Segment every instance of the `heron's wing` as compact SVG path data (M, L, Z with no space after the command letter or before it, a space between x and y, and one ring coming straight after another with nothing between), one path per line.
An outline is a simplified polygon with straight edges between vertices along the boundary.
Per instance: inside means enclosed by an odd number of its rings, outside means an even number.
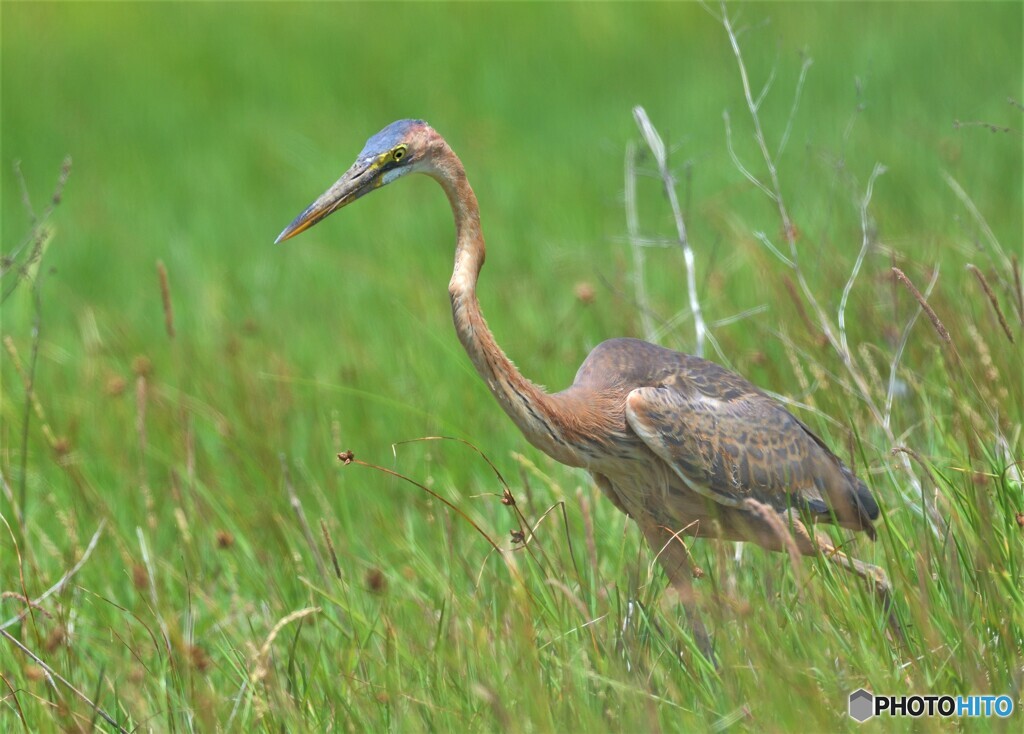
M675 381L671 386L638 388L629 393L626 403L627 423L647 446L673 470L691 490L721 505L737 506L750 498L783 511L791 507L808 510L817 515L829 514L830 482L841 481L839 462L804 426L775 401L758 391L729 390L710 396L694 387L688 388Z

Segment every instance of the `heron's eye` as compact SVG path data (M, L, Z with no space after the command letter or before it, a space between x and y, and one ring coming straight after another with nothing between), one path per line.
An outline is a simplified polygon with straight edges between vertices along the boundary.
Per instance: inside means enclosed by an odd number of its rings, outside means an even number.
M395 162L400 162L405 156L407 152L407 148L405 146L401 146L396 148L392 152L392 157Z

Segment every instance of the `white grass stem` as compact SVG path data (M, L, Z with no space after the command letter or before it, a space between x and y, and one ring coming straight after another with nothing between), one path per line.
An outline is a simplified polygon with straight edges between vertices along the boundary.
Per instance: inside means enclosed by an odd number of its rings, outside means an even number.
M868 213L868 209L873 193L873 188L877 177L883 174L886 170L883 165L876 163L868 182L865 195L861 202L860 211L862 238L861 247L843 291L837 315L842 350L849 354L845 317L848 300L867 253L872 243Z
M636 193L636 182L637 176L636 165L637 151L635 143L631 141L627 143L624 165L625 205L627 232L633 256L633 272L634 294L640 316L642 331L646 340L654 342L654 325L652 320L645 286L643 245L641 241Z
M643 107L638 106L633 109L635 119L642 134L656 161L671 208L677 231L679 245L682 249L685 261L690 309L693 313L696 336L695 341L695 352L697 356L703 356L707 332L697 293L694 253L689 243L685 224L675 187L675 182L668 165L666 149L660 135L654 127Z
M813 63L813 59L805 55L804 57L794 95L793 102L784 131L781 137L775 156L776 164L781 157L788 143L792 129L808 70Z
M794 270L797 270L797 263L785 256L777 249L764 232L756 231L754 234L757 239L786 266Z

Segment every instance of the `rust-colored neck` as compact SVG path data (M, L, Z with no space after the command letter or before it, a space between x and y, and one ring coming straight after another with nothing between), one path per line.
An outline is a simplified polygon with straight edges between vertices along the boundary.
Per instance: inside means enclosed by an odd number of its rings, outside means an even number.
M480 223L478 203L458 156L446 144L443 150L436 153L429 173L441 184L450 202L455 220L457 240L454 269L449 286L454 323L459 338L475 367L501 406L531 443L560 461L578 466L578 461L561 436L551 398L544 390L524 377L497 344L483 316L476 293L477 280L485 258L485 245Z

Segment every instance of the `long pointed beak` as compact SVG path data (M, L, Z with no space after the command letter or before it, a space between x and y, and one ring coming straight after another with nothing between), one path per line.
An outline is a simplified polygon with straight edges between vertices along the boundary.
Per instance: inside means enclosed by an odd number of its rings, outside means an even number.
M275 241L276 244L283 242L306 230L339 209L359 198L380 185L380 177L374 174L376 169L374 165L356 163L341 178L300 214L282 231Z

